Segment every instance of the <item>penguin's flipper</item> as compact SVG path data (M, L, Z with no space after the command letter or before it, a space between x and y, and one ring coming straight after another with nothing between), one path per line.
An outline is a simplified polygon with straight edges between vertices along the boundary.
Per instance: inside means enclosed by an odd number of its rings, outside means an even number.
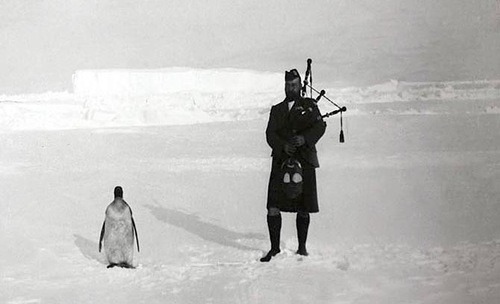
M99 252L101 252L102 245L102 241L104 236L105 230L105 222L104 220L102 227L100 236L99 245Z
M136 239L137 246L138 252L140 252L139 243L137 231L135 223L133 217L131 217L133 227Z

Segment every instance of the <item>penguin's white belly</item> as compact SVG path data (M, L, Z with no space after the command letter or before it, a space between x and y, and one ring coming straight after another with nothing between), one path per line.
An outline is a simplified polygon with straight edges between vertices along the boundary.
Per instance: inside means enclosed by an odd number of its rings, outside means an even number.
M115 264L126 263L132 266L133 254L134 238L131 220L125 217L120 219L107 218L105 224L104 247L108 261Z

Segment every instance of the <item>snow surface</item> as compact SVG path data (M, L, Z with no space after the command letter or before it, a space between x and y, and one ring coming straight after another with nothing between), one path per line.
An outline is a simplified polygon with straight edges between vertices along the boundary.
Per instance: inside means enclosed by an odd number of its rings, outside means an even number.
M318 145L321 168L317 170L320 212L312 216L308 245L310 256L302 259L294 254L297 244L293 214L283 214L282 253L266 265L257 261L269 248L266 221L265 201L271 158L264 134L270 105L283 99L282 86L274 90L200 91L175 91L144 96L67 93L54 93L0 97L0 197L0 303L455 303L498 303L500 299L500 101L498 82L409 83L393 81L378 86L328 89L329 97L349 108L344 117L345 144L338 143L339 127L338 117L328 118L327 132ZM115 185L121 185L134 214L142 250L135 255L136 270L106 269L104 255L98 252L98 236ZM319 102L322 113L336 109L325 101ZM256 75L254 71L239 71L243 74Z

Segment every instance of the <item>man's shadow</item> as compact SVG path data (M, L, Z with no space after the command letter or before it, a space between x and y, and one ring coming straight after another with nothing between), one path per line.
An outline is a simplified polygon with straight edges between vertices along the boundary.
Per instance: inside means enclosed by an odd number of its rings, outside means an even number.
M102 264L107 265L107 263L104 256L98 251L98 244L79 235L75 234L74 233L75 240L75 244L79 249L85 258L89 259L90 260L94 260Z
M196 235L205 240L225 246L231 247L242 250L249 250L253 251L262 249L257 248L253 248L239 243L238 240L243 239L248 239L265 240L267 236L257 233L241 233L228 230L211 223L205 222L196 215L185 213L181 211L169 209L159 206L146 205L145 207L149 209L154 217L161 221L183 229L191 233Z

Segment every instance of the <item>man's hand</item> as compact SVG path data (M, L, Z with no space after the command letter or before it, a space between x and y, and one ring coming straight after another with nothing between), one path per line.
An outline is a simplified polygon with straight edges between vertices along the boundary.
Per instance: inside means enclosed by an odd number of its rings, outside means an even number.
M291 142L294 147L299 147L305 144L305 139L303 135L297 135L293 137L292 136Z
M284 149L285 153L289 155L290 156L292 156L296 151L296 147L293 145L289 143L287 143L284 145Z

